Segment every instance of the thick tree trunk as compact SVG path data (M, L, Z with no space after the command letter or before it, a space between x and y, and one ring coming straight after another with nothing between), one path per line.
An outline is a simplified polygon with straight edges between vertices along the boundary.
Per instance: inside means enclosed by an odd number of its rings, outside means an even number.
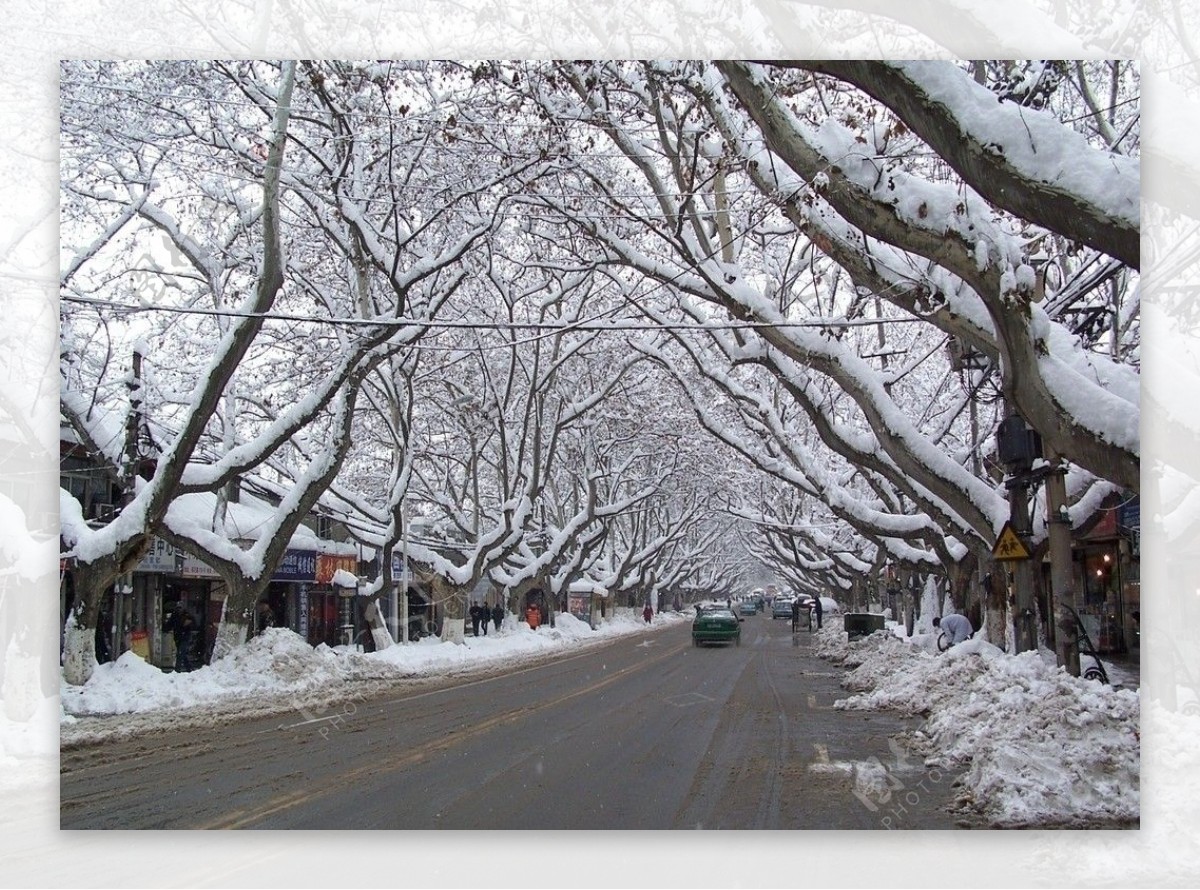
M236 616L236 620L230 617L229 609L226 609L219 624L211 658L211 662L216 662L228 655L247 641L250 625L240 614Z
M976 586L976 577L980 560L976 553L968 553L966 557L954 564L947 567L947 575L949 583L949 597L955 611L966 616L976 630L983 629L985 615L987 611L986 593L982 586Z
M255 608L260 597L265 594L270 579L250 581L243 578L224 576L227 593L223 604L221 617L211 659L213 663L230 654L233 650L247 642L252 630L255 617Z
M378 596L374 596L363 611L369 626L375 650L380 651L391 647L394 643L384 621L378 600Z
M431 584L435 608L441 607L442 617L441 639L445 642L463 643L465 639L466 605L470 588L461 587L452 583L442 576L434 574Z
M985 597L986 604L984 618L984 623L987 640L997 646L1007 649L1009 627L1007 619L1008 611L1008 595L1005 563L993 561L991 570L987 576L988 582Z
M149 543L149 536L145 535L129 542L116 553L104 555L92 563L77 563L73 571L75 582L75 602L67 621L63 655L63 678L69 685L85 685L97 665L95 654L95 632L104 595L121 574L131 571L140 561Z
M63 675L66 682L71 685L82 686L89 680L98 665L95 653L95 629L75 620L77 616L73 613L68 616L65 632Z

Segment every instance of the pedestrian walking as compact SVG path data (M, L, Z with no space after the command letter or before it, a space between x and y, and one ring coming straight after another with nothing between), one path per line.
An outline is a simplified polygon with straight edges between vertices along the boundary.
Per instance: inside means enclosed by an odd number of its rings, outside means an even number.
M799 628L801 609L799 598L795 598L792 602L791 610L792 614L792 632L794 633L798 632Z
M540 623L540 612L537 606L531 603L526 610L526 619L529 627L533 630L537 630Z
M644 606L643 615L644 621L648 624L652 622L653 614L653 610L651 605L648 603Z
M469 613L472 625L472 632L475 637L479 637L480 613L480 608L479 604L472 604L470 608Z
M822 597L818 596L814 600L814 605L813 610L817 629L821 629L822 625L823 608L821 598Z
M491 616L494 623L494 629L499 633L505 613L504 607L498 602L492 609Z
M164 624L163 630L171 633L176 649L175 672L189 672L193 670L191 652L195 638L196 623L194 618L181 602L177 602L172 612Z

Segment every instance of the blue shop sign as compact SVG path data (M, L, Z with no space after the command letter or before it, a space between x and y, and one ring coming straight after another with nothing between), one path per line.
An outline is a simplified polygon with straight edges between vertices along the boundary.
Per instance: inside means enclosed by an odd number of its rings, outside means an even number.
M1140 499L1137 497L1133 497L1118 508L1117 522L1120 527L1126 529L1135 529L1140 530Z
M317 558L317 551L287 550L270 578L274 581L297 582L313 582L316 576Z
M395 582L399 583L405 581L411 582L414 578L415 573L413 569L413 564L410 559L406 572L403 559L400 554L393 552L392 563L392 577Z

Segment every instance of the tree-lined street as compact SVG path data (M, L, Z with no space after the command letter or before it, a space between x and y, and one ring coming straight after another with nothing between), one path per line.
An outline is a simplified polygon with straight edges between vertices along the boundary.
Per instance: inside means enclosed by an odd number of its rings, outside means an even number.
M1038 61L1018 63L454 62L64 63L61 415L83 464L63 488L66 679L86 683L110 591L136 582L147 551L163 541L219 579L221 609L205 645L219 658L245 641L255 605L306 524L330 530L372 562L365 593L387 604L397 583L419 587L440 632L461 626L482 588L520 615L530 600L561 610L580 589L628 606L689 599L779 576L804 593L829 592L862 608L901 595L906 610L963 611L997 643L1027 652L1043 638L1074 671L1068 605L1100 622L1113 613L1125 638L1136 630L1122 589L1087 591L1088 575L1068 565L1070 547L1139 493L1138 72L1134 63ZM1052 577L1025 576L995 552L1007 524L1033 561L1050 554ZM244 529L233 505L261 502L270 514ZM369 630L381 646L397 640L396 614L385 631L380 607Z
M122 827L884 827L887 782L920 760L897 748L901 719L868 701L859 715L837 710L838 672L775 624L749 618L741 647L692 650L677 627L533 670L504 663L477 635L493 621L524 647L536 633L597 634L629 615L674 622L701 601L815 597L883 629L872 656L936 688L886 689L873 662L875 693L939 727L920 734L938 763L971 771L974 811L1005 825L1137 821L1137 739L1129 694L1079 680L1091 655L1136 658L1140 644L1140 67L1129 61L71 61L61 64L60 610L63 694L83 719L137 710L130 688L179 702L252 660L272 683L326 670L333 685L418 670L415 645L448 647L447 675L463 660L492 658L493 675L462 686L343 697L353 716L300 713L69 751L64 766L63 825ZM1093 815L1048 782L1006 786L1004 765L1051 737L1082 772L1121 776ZM1076 723L987 722L1023 696L1054 700ZM923 826L951 826L949 781L916 797ZM949 614L970 623L957 650L939 661L936 621ZM937 709L943 692L991 735L971 741ZM191 774L172 779L173 751Z

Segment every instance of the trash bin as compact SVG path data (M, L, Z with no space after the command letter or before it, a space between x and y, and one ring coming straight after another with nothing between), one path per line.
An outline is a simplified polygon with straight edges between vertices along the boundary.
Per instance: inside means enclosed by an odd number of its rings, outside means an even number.
M884 615L868 613L846 613L844 617L844 627L849 641L862 637L868 636L875 631L884 629Z

